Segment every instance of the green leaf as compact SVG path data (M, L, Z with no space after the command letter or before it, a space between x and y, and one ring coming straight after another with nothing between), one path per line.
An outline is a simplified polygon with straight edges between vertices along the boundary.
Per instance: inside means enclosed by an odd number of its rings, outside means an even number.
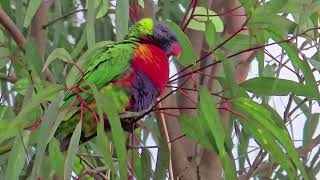
M112 172L115 173L115 170L113 165L112 154L109 150L110 149L109 144L110 146L110 142L104 131L102 123L104 121L100 121L97 128L97 136L96 145L100 152L102 152L105 161L109 169L111 169Z
M295 96L294 99L293 99L296 105L299 105L299 107L306 117L309 117L311 112L311 109L306 105L307 104L302 102L303 100L298 97Z
M226 179L236 179L236 171L234 162L230 157L225 148L227 136L224 126L216 107L212 97L208 90L204 87L203 86L200 90L200 99L198 107L198 116L204 121L206 126L211 130L210 134L207 135L209 140L213 147L216 146L218 151L217 152L222 163Z
M308 85L311 91L319 96L318 86L315 79L310 67L307 61L301 60L298 55L298 51L296 47L295 48L292 44L286 43L279 43L279 44L287 53L292 64L296 69L300 69L302 72L304 76L307 87ZM269 33L271 34L273 39L277 42L277 41L281 41L282 39L280 35L274 32L273 33Z
M144 0L138 0L139 6L142 8L144 8Z
M315 68L319 71L320 71L320 52L318 51L310 58L308 58L308 60L314 67Z
M37 144L36 154L32 171L31 175L31 179L36 179L40 172L40 168L42 164L43 159L45 155L46 147L50 140L50 132L51 128L58 117L59 106L61 102L63 97L63 93L59 93L61 94L56 98L56 100L51 103L45 113L42 121L40 125L39 134L40 132ZM27 107L23 108L26 109L26 108Z
M28 4L28 6L25 16L24 21L24 25L23 25L25 28L29 26L33 17L38 9L42 1L43 0L30 0Z
M2 60L4 59L10 55L10 50L8 48L4 47L0 47L0 57L1 61L0 62L2 63L6 62L4 63L7 64L7 62ZM2 67L4 65L1 65L1 69Z
M59 178L63 178L64 176L64 156L60 151L60 143L56 138L52 138L52 139L49 144L49 157L51 165L51 166L54 170L57 176L58 174Z
M142 175L142 180L147 180L151 179L152 169L151 162L152 162L151 158L151 154L149 150L147 149L142 149L141 156L141 162L142 166L141 168L143 172Z
M223 24L223 23L219 16L213 11L204 7L196 6L198 7L195 7L193 15L195 15L194 16L189 23L187 27L191 29L202 31L205 31L205 27L206 25L205 21L209 20L210 21L214 24L216 31L217 32L223 32L224 27ZM192 11L192 9L188 12L187 19L190 18ZM195 19L197 20L194 20Z
M15 91L22 95L26 95L26 93L31 84L30 80L27 78L22 78L20 79L14 84L13 89Z
M128 33L129 12L129 0L120 0L122 1L117 1L116 6L116 39L118 42L124 38Z
M48 68L48 67L54 60L59 59L63 60L65 62L69 63L73 63L73 61L70 54L63 48L58 48L54 50L53 50L49 55L42 69L42 71L43 73L45 69Z
M268 32L275 31L282 35L286 35L288 32L292 32L297 25L297 24L291 21L285 17L284 16L269 14L267 19L265 16L254 16L251 18L250 19L247 25L252 31L256 31L267 30Z
M258 7L256 10L256 16L265 16L269 14L274 14L283 12L282 11L282 7L283 7L287 4L288 0L272 0L268 2L263 4L263 5Z
M242 129L240 133L239 134L239 146L238 151L239 165L239 169L241 170L245 168L245 160L247 155L247 151L249 143L250 137L246 131L244 130L246 129Z
M227 48L229 51L234 52L240 52L238 51L243 50L251 48L255 46L255 44L253 40L253 38L248 35L239 34L233 38L224 45L223 47Z
M286 95L290 93L294 93L299 96L303 96L315 99L319 97L318 93L313 90L309 87L300 83L284 79L281 79L269 77L256 77L258 78L253 78L248 80L239 85L248 91L259 95L272 96L281 96Z
M95 0L87 0L88 6L87 24L86 25L86 34L88 46L89 49L93 47L95 44L95 31L94 27L95 15Z
M166 174L166 172L168 168L170 158L168 144L162 141L160 141L158 145L159 146L158 151L157 160L154 178L156 180L161 180L166 179L167 172Z
M13 118L15 115L11 108L11 107L4 105L0 105L0 120Z
M23 124L27 124L28 123L25 118L28 114L33 113L34 110L39 107L40 103L44 102L45 101L49 98L55 96L59 91L63 89L63 86L53 85L52 86L48 86L46 90L42 91L37 94L33 95L31 99L26 106L24 106L15 119L8 121L0 121L0 125L2 122L4 126L0 126L1 127L6 127L1 131L0 132L0 142L5 139L11 137L17 132L18 128L22 128Z
M269 65L265 65L267 66L263 68L263 77L275 77L276 68L277 66L275 64L271 65L267 64Z
M206 25L206 29L205 34L206 41L209 47L209 49L213 49L215 47L217 39L217 36L215 27L212 21L207 21Z
M213 150L216 150L216 148L212 147L212 146L209 139L208 138L207 134L210 133L208 126L201 126L201 123L203 122L198 122L198 120L196 118L189 115L180 115L182 116L178 116L179 124L182 131L182 132L186 134L186 136L193 140L195 142L201 145L206 148Z
M80 120L75 129L72 135L68 149L66 159L64 166L64 179L71 179L72 172L73 168L73 162L76 156L76 154L78 150L80 138L81 137L82 121Z
M222 61L223 62L223 66L224 74L226 78L227 86L226 88L231 91L231 96L232 98L237 97L239 93L237 92L238 90L238 86L235 79L234 65L225 57L223 53L217 53L215 54L217 58L217 59Z
M286 155L278 145L275 137L272 136L269 131L265 130L267 129L259 123L254 120L245 118L247 119L240 119L240 122L243 127L248 133L249 134L254 137L254 138L259 144L262 148L269 152L273 160L279 163L280 166L287 171L288 175L291 180L295 175L295 169L291 162L288 159ZM244 111L237 107L234 108L239 109L240 113L242 114L246 114Z
M235 109L241 112L242 116L246 117L242 123L247 123L246 127L247 126L251 126L245 129L249 132L249 130L254 134L255 138L259 138L259 136L263 138L267 138L267 136L272 135L283 147L295 166L299 169L305 179L309 179L302 163L299 158L298 154L292 141L286 129L280 128L278 126L272 119L275 117L272 112L263 106L249 99L245 98L239 98L232 101L232 102ZM289 174L292 173L296 174L295 168L291 167L287 167L286 171L287 170ZM275 142L269 149L269 151L279 146ZM283 160L277 159L281 157L275 157L279 164L284 163ZM262 143L268 145L269 143L262 139ZM251 125L255 124L255 128ZM258 123L253 123L257 121Z
M309 4L310 6L310 1L308 0L290 0L287 4L282 7L282 11L285 13L303 13L305 9Z
M120 119L117 111L114 107L115 102L114 102L113 98L107 95L100 93L97 92L97 90L94 90L94 96L96 101L97 107L100 112L106 112L108 117L108 122L110 123L111 129L111 134L113 141L112 141L115 146L118 160L119 166L120 175L121 179L127 179L127 168L126 164L127 160L126 151L125 141L126 139L123 130L121 126Z
M186 35L186 34L183 33L178 25L171 21L164 21L163 23L166 25L176 33L177 37L179 42L182 47L182 55L179 62L186 66L191 64L195 61L197 56L196 55L193 49L190 41Z
M318 126L319 122L320 114L318 113L314 113L316 114L312 114L311 117L308 118L304 126L303 133L303 146L305 146L311 141L314 134Z
M145 170L143 168L142 170L142 165L141 158L140 158L138 149L134 148L133 151L134 157L133 162L134 160L134 175L136 178L137 179L142 179L143 174ZM128 152L128 154L129 160L130 158L132 162L132 149L129 149ZM130 163L132 163L131 161Z
M211 95L206 88L202 87L200 90L200 99L198 107L199 110L198 115L204 123L204 126L207 126L211 132L210 132L213 139L210 139L210 134L208 138L212 144L212 140L216 141L215 143L219 154L220 153L225 153L224 145L225 135L224 127L223 123L215 106L214 105L213 99Z
M81 53L87 42L86 33L88 31L86 31L82 33L80 39L77 44L76 46L71 53L72 60L73 59L74 59Z
M96 8L100 3L97 2L101 1L101 6L100 4L99 11L97 13L96 18L98 19L106 15L109 9L109 2L110 4L109 0L97 0L95 4Z
M44 73L42 73L42 61L40 55L39 49L36 44L34 38L30 37L29 37L26 42L26 54L24 58L24 62L26 62L31 68L33 75L34 76L38 76L42 79L44 79ZM35 77L34 79L36 79Z
M19 176L23 168L26 161L27 155L25 151L24 147L27 147L30 135L30 131L25 131L20 135L22 136L17 135L15 139L13 147L11 151L10 151L7 168L5 174L5 179L18 180L19 178Z

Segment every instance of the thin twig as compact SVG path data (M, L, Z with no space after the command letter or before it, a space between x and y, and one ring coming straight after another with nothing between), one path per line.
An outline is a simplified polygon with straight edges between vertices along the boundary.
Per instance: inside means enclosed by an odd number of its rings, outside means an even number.
M88 166L93 170L96 169L88 160L80 156L78 157ZM108 177L103 174L103 173L99 171L97 172L103 179L108 180Z
M159 126L161 129L163 133L165 140L165 142L170 142L170 140L168 130L166 123L164 114L161 112L159 113L160 119L160 123L159 121L160 126ZM172 162L171 151L171 143L168 143L168 147L170 155L169 158L169 169L168 167L169 173L169 178L173 180L174 179L173 172ZM162 103L159 103L158 106L160 108L162 108Z
M61 20L62 20L70 16L79 12L85 12L88 10L86 9L80 9L76 10L72 12L66 14L58 18L53 20L47 24L43 25L42 28L45 29L50 26Z

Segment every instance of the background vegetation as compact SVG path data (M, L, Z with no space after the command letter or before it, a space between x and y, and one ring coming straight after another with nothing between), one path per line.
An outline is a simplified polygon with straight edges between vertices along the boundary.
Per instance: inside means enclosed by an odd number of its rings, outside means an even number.
M0 86L1 90L0 107L0 179L37 179L128 179L165 179L165 178L185 180L192 179L248 179L252 177L259 179L315 179L320 170L319 93L319 72L320 68L319 31L320 1L316 0L165 0L120 0L116 1L102 0L46 0L0 0ZM100 125L97 130L97 137L83 144L79 143L81 120L74 132L67 152L60 152L60 143L53 135L66 113L59 108L66 90L71 87L80 70L75 67L83 67L93 52L100 47L123 38L132 24L142 17L154 17L166 24L177 33L184 51L180 60L172 59L170 82L165 94L132 135L121 130L118 116L109 101L105 99L98 103L99 108L107 113L113 121L111 133L105 134ZM35 124L39 127L31 130L25 128Z

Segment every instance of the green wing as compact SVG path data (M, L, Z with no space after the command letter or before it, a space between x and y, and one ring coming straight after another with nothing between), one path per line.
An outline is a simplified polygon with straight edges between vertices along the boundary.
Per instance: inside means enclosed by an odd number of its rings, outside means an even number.
M106 85L123 73L126 69L130 68L131 61L137 44L133 42L129 41L128 42L124 42L113 44L108 46L103 50L98 53L94 56L92 58L89 63L88 67L85 71L83 76L76 82L81 88L86 89L90 91L88 84L95 85L97 88L99 90ZM65 99L64 107L66 107L70 104L73 99L75 95L72 91L65 96L64 101ZM88 94L83 94L83 99L87 99Z
M91 62L82 79L90 84L94 84L99 90L101 88L118 76L122 74L126 69L130 67L131 61L134 51L136 45L132 43L119 43L109 47L105 50L95 56Z

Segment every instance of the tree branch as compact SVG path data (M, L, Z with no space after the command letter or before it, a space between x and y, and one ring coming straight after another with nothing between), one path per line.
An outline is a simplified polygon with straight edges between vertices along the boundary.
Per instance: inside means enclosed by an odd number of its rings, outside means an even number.
M0 73L0 80L6 81L12 83L13 84L15 83L20 79L14 76L10 76Z
M0 8L0 24L2 24L7 31L8 31L15 41L20 49L25 53L25 40L24 36L20 30L19 30L15 24L6 13L3 9Z

